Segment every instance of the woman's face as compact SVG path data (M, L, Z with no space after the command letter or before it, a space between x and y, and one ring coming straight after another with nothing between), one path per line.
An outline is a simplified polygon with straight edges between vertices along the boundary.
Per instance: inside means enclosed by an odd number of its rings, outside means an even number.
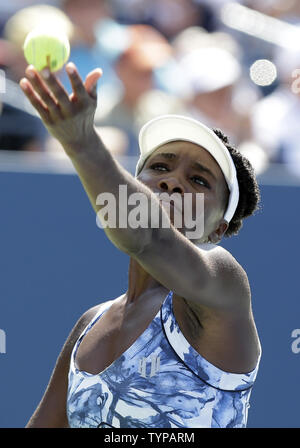
M202 222L204 226L203 233L200 238L195 238L197 244L209 240L214 243L218 243L228 227L228 223L223 218L229 195L229 191L223 174L217 162L210 154L210 153L200 146L190 142L180 141L174 141L160 146L146 161L142 169L137 178L154 192L159 194L164 193L170 194L178 192L182 199L186 193L191 193L192 200L185 204L182 200L182 210L171 207L162 201L162 205L170 209L169 217L173 225L174 223L174 212L182 213L182 227L175 225L180 232L184 234L189 230L185 225L187 214L198 222ZM204 193L204 209L199 210L196 217L196 193Z

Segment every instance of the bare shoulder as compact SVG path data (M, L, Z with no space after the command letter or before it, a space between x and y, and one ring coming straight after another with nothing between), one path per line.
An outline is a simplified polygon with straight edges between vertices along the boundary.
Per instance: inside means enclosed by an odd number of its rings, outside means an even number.
M118 299L114 299L112 300L105 301L86 310L79 318L75 324L66 342L65 346L71 344L73 349L74 342L75 343L79 337L86 327L96 315L96 314L101 312L106 306L108 306L116 301Z
M231 310L231 304L234 308L249 309L251 305L251 290L248 276L244 268L240 263L229 251L222 247L214 244L203 244L198 246L203 253L211 272L215 273L216 281L211 281L211 288L208 288L207 292L215 296L220 297L220 300L225 301Z
M70 355L75 343L81 334L90 322L96 315L104 307L106 303L112 302L115 300L110 300L112 301L103 302L90 308L83 313L78 319L75 323L70 332L64 344L57 361L58 362L61 357L65 354Z
M201 248L206 251L209 262L214 265L218 268L218 272L223 279L227 281L228 277L231 279L231 284L234 284L234 281L237 281L237 286L242 285L246 286L248 283L248 278L247 274L245 270L238 260L226 249L220 246L213 244L209 244L210 247Z
M239 373L249 372L255 367L260 356L261 347L252 311L251 300L251 291L246 271L231 253L222 247L211 244L198 246L204 253L211 272L216 273L211 282L212 286L205 291L207 294L205 302L213 302L216 306L212 307L188 303L201 323L201 329L195 332L196 336L190 340L195 342L198 352L212 363L225 371ZM183 314L183 320L186 314L192 323L192 314L187 314L188 310ZM187 324L186 325L188 337L191 333Z
M81 315L73 327L66 340L58 357L46 390L41 400L32 416L26 426L27 428L40 427L46 428L47 427L57 428L68 427L68 422L66 408L68 381L68 375L69 371L71 354L75 343L88 324L101 309L109 303L113 303L116 299L104 302L90 308Z

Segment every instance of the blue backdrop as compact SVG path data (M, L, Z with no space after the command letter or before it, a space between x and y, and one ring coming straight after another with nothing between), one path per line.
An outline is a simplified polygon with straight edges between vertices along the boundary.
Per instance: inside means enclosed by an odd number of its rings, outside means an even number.
M103 231L96 226L96 217L77 176L69 175L14 173L0 173L0 213L1 218L0 247L0 328L6 336L6 353L0 353L0 427L24 427L40 400L47 384L59 352L69 332L80 315L91 306L118 296L127 289L127 278L129 257L113 246ZM263 349L261 365L255 386L253 390L248 423L248 427L300 427L299 405L300 401L300 355L292 351L292 330L300 328L300 299L298 289L299 267L298 257L299 239L299 201L300 187L261 186L263 210L247 220L239 236L223 241L222 246L231 251L247 272L252 290L253 309Z

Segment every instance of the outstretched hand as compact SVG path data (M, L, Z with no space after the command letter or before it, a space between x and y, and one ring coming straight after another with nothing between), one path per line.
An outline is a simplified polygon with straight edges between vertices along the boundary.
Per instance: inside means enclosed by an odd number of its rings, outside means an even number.
M20 79L20 86L32 105L37 111L50 134L60 142L65 149L72 148L84 149L94 132L94 117L97 104L97 81L102 75L102 70L98 68L90 72L87 76L85 82L83 82L74 63L69 62L65 68L70 80L73 92L69 95L57 77L46 67L42 72L38 72L32 65L28 66L26 70L26 78Z

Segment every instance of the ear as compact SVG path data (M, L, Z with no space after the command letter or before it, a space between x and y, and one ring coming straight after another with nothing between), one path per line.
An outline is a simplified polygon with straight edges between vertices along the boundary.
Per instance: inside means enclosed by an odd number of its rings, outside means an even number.
M222 219L217 229L210 234L208 238L210 242L216 244L221 241L222 237L228 228L229 227L229 223L226 220Z

